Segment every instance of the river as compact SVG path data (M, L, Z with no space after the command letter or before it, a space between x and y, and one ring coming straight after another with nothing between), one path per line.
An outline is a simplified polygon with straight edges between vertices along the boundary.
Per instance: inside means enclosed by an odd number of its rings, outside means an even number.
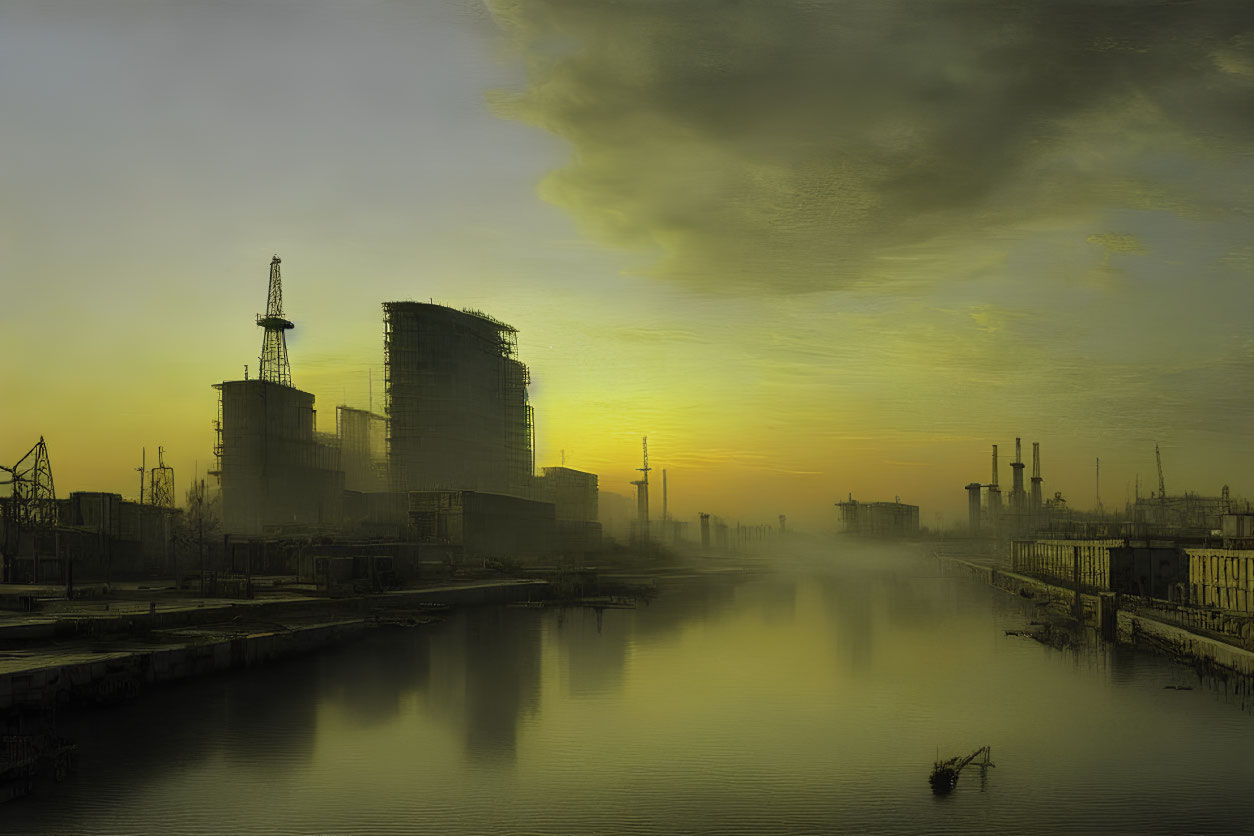
M0 808L0 830L6 833L414 833L655 834L1239 832L1254 828L1248 794L1254 779L1254 723L1241 697L1179 665L1133 649L1098 644L1062 652L1003 632L1027 624L1033 604L964 578L945 577L931 560L865 549L799 560L751 577L714 575L674 583L646 607L607 611L488 608L459 611L440 624L377 633L357 643L258 670L202 679L148 692L126 706L63 717L63 730L80 743L80 767L67 781ZM967 753L987 743L996 767L965 770L952 796L934 797L925 782L934 758Z

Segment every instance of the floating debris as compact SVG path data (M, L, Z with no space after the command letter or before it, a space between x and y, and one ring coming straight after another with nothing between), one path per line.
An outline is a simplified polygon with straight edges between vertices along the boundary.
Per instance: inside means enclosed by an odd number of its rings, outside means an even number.
M983 746L965 758L958 756L943 761L937 760L928 781L934 794L943 795L950 793L955 787L962 769L971 764L982 755L984 760L974 764L982 770L995 765L991 761L991 750L990 746Z

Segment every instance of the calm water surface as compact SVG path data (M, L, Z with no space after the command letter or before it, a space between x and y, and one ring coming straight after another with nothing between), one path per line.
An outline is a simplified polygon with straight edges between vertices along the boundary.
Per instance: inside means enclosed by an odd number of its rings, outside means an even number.
M383 633L351 646L258 671L196 681L150 693L129 706L73 718L68 732L80 742L80 768L68 782L0 809L0 831L8 833L864 833L1249 832L1254 826L1254 722L1239 698L1164 660L1119 647L1062 652L1002 632L1025 625L1032 604L972 582L939 576L933 562L860 552L748 579L708 578L679 585L645 608L603 612L493 608L462 612L436 626ZM933 797L925 781L935 754L963 754L991 744L995 766L982 782L978 771L965 772L952 797ZM1193 691L1165 690L1164 685L1195 685Z

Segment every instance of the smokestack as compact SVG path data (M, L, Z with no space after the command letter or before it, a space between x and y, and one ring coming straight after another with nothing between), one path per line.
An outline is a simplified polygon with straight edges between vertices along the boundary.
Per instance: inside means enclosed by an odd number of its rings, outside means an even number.
M1031 492L1030 505L1033 512L1038 511L1042 506L1042 482L1040 460L1039 442L1033 442L1033 474L1031 478Z
M1012 470L1012 482L1011 503L1013 510L1017 513L1022 513L1027 498L1024 489L1023 471L1025 466L1021 456L1021 439L1016 437L1015 454L1015 461L1011 464Z
M998 447L995 443L992 447L992 478L988 490L988 510L992 525L996 529L999 525L1002 507L1000 490L998 484Z
M969 517L969 527L971 535L978 535L980 528L980 491L981 485L976 481L965 486L968 493Z

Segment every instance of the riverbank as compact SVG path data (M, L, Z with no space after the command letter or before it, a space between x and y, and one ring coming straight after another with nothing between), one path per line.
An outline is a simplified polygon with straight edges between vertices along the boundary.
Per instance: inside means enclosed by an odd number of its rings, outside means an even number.
M368 629L402 619L414 623L441 607L493 604L542 599L552 593L549 581L511 579L498 581L451 584L334 599L282 594L269 598L232 601L150 600L145 610L141 601L112 601L69 613L13 616L0 621L0 710L119 702L147 687L189 677L263 664L283 656L314 650L357 637Z
M1120 606L1122 602L1113 595L1098 595L1080 592L1078 614L1075 608L1076 592L1071 589L1012 572L998 566L937 554L936 558L945 569L977 578L1003 591L1029 599L1052 612L1055 618L1077 618L1080 624L1096 631L1107 639L1171 656L1194 666L1211 675L1254 678L1254 652L1212 635L1201 634L1146 613L1144 608Z
M419 625L451 607L518 604L605 607L650 600L660 584L706 575L749 572L762 565L761 560L683 560L642 565L628 561L605 566L522 572L507 576L441 581L419 587L334 597L286 576L250 579L251 598L225 599L194 596L158 582L85 586L75 590L83 595L67 601L61 588L0 584L0 599L21 600L39 609L0 616L0 711L118 703L161 683L265 664L282 657L316 650L353 639L376 627L400 624Z

